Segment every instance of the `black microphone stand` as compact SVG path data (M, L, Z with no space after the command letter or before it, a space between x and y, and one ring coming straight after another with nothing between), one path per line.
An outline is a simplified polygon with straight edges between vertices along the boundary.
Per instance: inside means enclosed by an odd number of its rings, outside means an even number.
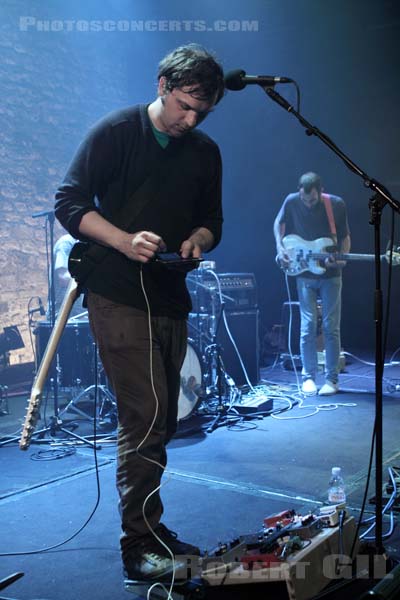
M383 443L382 422L382 386L384 362L383 349L382 320L382 290L381 286L380 235L381 213L387 202L396 212L400 213L400 202L394 199L386 188L376 180L370 177L343 152L337 146L331 139L316 127L312 125L284 98L271 86L267 86L261 86L270 98L276 102L288 112L294 115L305 129L308 136L315 135L335 153L345 164L348 168L363 179L365 186L371 189L374 193L369 202L370 212L370 224L374 225L375 277L374 311L375 331L375 390L376 394L375 411L375 452L376 474L375 507L375 550L378 555L383 555L384 551L382 535L382 447Z

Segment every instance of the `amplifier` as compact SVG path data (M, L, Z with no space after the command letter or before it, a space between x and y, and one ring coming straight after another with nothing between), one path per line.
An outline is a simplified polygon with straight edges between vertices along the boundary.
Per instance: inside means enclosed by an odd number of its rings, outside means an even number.
M259 310L250 310L248 311L231 311L226 316L228 327L238 349L249 379L254 386L259 382ZM246 379L239 359L223 322L221 322L217 336L217 341L221 346L221 352L222 358L226 371L233 379L237 386L246 385Z
M213 312L219 304L219 290L218 281L220 286L223 300L225 304L225 310L231 311L255 309L258 307L256 282L254 273L215 273L215 277L208 271L203 271L200 269L192 273L187 278L187 285L192 298L193 312L206 313Z

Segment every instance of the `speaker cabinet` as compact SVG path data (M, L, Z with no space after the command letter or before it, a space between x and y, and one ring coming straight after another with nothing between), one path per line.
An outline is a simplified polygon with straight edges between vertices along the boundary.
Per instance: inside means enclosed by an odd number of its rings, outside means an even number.
M250 382L254 385L259 382L259 310L254 309L246 311L232 311L226 312L226 319L230 332L239 352ZM218 344L221 346L222 358L226 371L232 378L237 386L245 385L247 382L238 357L223 320L221 318L217 339Z

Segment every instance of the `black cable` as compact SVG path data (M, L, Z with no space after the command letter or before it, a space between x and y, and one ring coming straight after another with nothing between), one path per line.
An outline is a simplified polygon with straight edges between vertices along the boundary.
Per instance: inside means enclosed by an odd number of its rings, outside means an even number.
M338 532L338 552L340 556L344 556L344 541L343 537L344 531L344 523L346 515L346 511L342 509L339 513Z
M97 447L96 443L97 439L97 410L98 398L97 375L98 368L97 353L96 351L95 364L95 381L94 406L93 433L93 437L94 441L93 448L95 466L97 497L94 507L86 520L80 528L69 537L61 542L44 548L28 551L0 553L0 557L11 556L21 556L38 554L50 551L60 547L68 543L83 531L91 520L98 508L100 501L101 495L98 460L97 453Z
M76 446L72 446L67 448L58 448L47 450L41 450L37 453L31 455L30 459L34 461L43 461L58 460L76 454Z
M359 537L359 532L362 524L367 498L371 474L375 443L375 428L374 426L373 434L371 442L370 454L367 475L367 479L359 517L354 535L353 543L352 544L350 553L350 557L353 561L354 556L353 556L356 544Z

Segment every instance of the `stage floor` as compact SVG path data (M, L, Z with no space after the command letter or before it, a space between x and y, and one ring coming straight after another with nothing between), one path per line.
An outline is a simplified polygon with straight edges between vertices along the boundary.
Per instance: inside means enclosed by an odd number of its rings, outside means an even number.
M229 420L209 431L215 416L213 403L200 414L193 413L187 420L180 423L178 435L170 444L168 468L163 480L164 522L181 536L211 553L219 543L226 543L241 535L259 531L266 516L290 508L301 514L312 512L325 502L331 466L341 466L346 482L349 511L357 520L365 488L375 415L374 367L347 354L345 370L340 379L341 392L331 398L313 397L302 399L296 388L296 372L283 368L281 361L262 369L258 393L272 401L272 413L256 415L243 411L239 421L236 410L228 413ZM8 398L8 413L0 417L2 443L1 448L0 519L2 523L0 579L20 570L24 576L5 590L1 595L20 600L71 600L93 598L104 600L131 598L132 594L124 591L119 552L119 519L115 486L115 432L111 422L98 431L101 448L97 451L98 491L94 450L62 433L63 446L54 445L47 434L42 440L34 437L28 451L22 452L15 441L8 442L14 433L17 441L27 398L24 394ZM383 405L383 442L384 482L388 481L388 468L399 466L400 440L398 429L400 414L400 394L396 387L400 377L400 368L394 363L385 370ZM93 427L90 418L66 412L64 425L82 436L91 434ZM400 556L400 542L396 532L384 542L387 552L394 557ZM50 396L42 410L41 428L52 412L52 400ZM89 394L80 406L90 416L92 399ZM88 519L96 506L100 490L99 506L82 531L74 536ZM367 497L375 495L373 473ZM368 517L374 514L374 505L367 504ZM384 532L389 529L388 519L384 518ZM47 552L34 552L50 547L55 547ZM63 406L68 398L61 396Z

